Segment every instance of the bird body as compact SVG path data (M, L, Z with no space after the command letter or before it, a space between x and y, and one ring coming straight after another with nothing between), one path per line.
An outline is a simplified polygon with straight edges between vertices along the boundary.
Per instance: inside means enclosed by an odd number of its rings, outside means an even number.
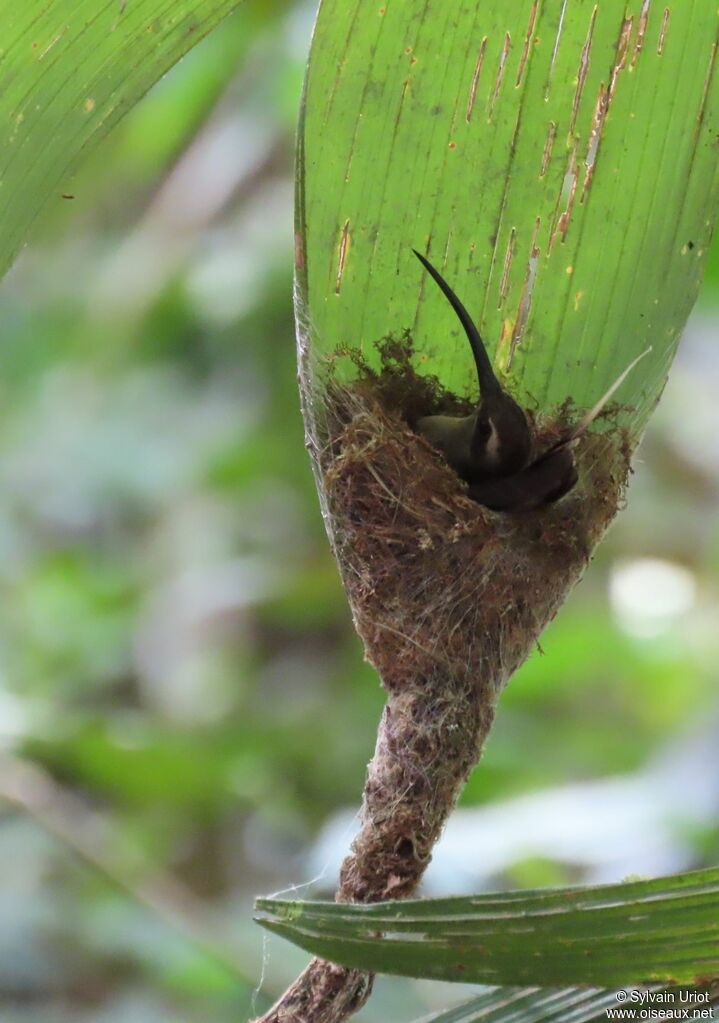
M416 430L434 447L440 451L446 460L462 478L466 479L472 468L470 454L476 426L476 412L466 416L456 417L445 415L432 415L420 418L416 424Z
M469 497L494 511L528 511L557 502L574 487L579 478L571 445L560 445L552 448L519 472L502 477L484 480L469 486Z

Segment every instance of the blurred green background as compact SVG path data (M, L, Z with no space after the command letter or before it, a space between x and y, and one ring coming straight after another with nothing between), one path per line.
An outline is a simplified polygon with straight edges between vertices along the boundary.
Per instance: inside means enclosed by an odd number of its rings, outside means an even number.
M314 10L313 3L250 0L168 76L89 161L3 283L0 389L0 916L0 1020L4 1023L237 1023L277 995L305 960L300 952L264 937L251 921L252 896L314 881L298 893L327 897L351 835L383 698L376 676L364 663L326 541L303 439L295 377L292 307L292 158L294 125ZM582 584L503 697L495 730L427 877L427 894L655 874L719 861L718 626L719 506L719 249L715 248L702 298L687 331L668 389L638 457L628 503ZM466 994L458 987L384 980L358 1020L403 1022Z

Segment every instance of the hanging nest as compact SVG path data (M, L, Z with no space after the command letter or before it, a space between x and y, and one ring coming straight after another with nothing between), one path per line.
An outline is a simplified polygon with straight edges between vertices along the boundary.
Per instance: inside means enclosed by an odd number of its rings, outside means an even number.
M406 897L416 890L441 831L471 770L478 762L502 687L528 654L584 570L592 552L620 506L629 472L630 439L611 420L605 432L583 436L576 451L579 485L557 504L522 514L494 513L469 499L466 485L412 426L422 414L467 414L472 404L445 391L435 378L418 376L412 365L412 341L409 334L379 343L380 370L373 370L357 352L343 352L355 362L356 378L343 383L330 367L313 375L301 357L305 422L327 528L367 658L375 667L388 694L365 786L361 829L342 867L337 900L367 902ZM260 1023L340 1023L363 1004L371 990L372 977L316 958ZM576 417L569 401L551 416L530 416L537 454L564 436Z
M439 453L411 428L419 416L436 413L465 414L473 406L444 390L435 378L418 376L412 365L412 339L406 334L379 343L381 370L372 370L357 353L348 353L357 366L357 379L344 384L330 374L311 439L329 533L367 659L375 666L390 696L365 789L364 827L343 870L340 897L359 902L406 896L414 890L460 788L479 757L501 689L529 652L584 570L594 548L621 504L629 470L629 443L618 427L583 437L576 452L580 483L566 498L541 510L514 514L492 512L471 500L463 483ZM551 417L531 416L537 454L565 435L575 417L568 402Z

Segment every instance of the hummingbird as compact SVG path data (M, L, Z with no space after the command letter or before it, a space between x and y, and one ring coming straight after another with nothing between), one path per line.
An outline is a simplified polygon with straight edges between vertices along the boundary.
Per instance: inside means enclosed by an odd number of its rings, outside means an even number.
M468 338L475 362L480 392L478 407L466 416L431 415L422 417L416 423L416 431L442 453L447 461L467 484L469 496L478 503L495 511L509 512L530 511L556 502L570 492L579 480L574 453L578 442L637 363L651 351L651 346L631 362L608 390L568 433L532 459L533 439L527 416L520 406L502 387L493 369L477 327L462 303L441 275L420 252L412 250L438 285L454 310Z
M502 387L494 371L478 329L462 302L434 266L418 250L412 250L446 297L462 325L473 353L480 393L477 409L465 416L431 415L421 417L416 424L416 431L441 452L460 477L471 485L489 478L506 476L520 471L529 461L532 444L531 432L525 413L519 405Z

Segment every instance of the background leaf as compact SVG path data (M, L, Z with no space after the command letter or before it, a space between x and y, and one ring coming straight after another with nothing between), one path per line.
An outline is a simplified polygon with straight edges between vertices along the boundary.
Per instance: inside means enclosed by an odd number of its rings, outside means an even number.
M719 11L700 0L667 6L652 0L583 0L560 4L538 0L417 6L324 0L317 24L306 90L299 225L306 249L306 268L300 275L317 350L330 354L340 342L360 347L371 357L373 342L389 333L412 327L422 365L459 393L474 389L474 372L466 342L452 314L412 256L411 247L427 250L472 311L496 360L523 398L545 407L571 397L589 406L637 355L653 344L653 351L620 393L638 407L637 424L642 425L661 391L680 333L697 293L719 200L719 77L715 73Z
M21 4L5 4L0 12L0 125L0 274L7 271L38 214L48 203L59 202L79 161L177 60L238 5L239 0L176 0L165 4L152 0L28 0Z
M695 984L719 972L719 868L670 877L619 885L503 893L464 898L400 902L372 906L258 900L259 922L313 953L348 966L370 971L463 982L547 987L568 984L607 986L658 981Z

